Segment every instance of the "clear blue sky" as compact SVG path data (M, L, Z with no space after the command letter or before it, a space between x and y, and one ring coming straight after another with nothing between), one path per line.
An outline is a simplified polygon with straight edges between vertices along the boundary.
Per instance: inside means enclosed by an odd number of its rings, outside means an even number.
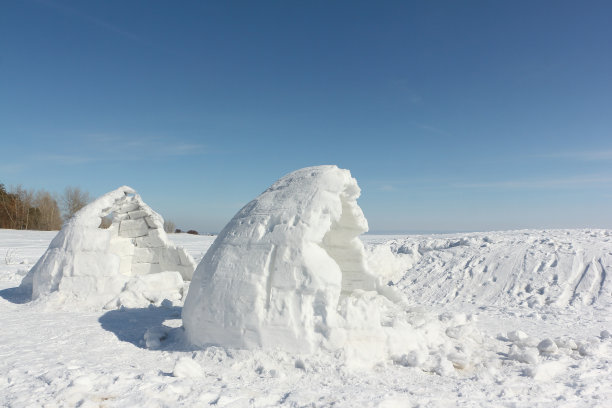
M59 192L69 185L78 186L97 196L124 184L134 187L153 208L181 227L218 232L234 213L278 178L297 168L328 163L350 169L362 188L361 205L373 231L438 231L573 227L612 227L612 1L326 1L224 2L23 0L0 2L0 183Z

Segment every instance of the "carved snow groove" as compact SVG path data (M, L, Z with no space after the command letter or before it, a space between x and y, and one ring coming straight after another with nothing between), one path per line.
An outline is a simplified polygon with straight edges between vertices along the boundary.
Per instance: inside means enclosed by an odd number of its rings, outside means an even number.
M272 285L274 277L275 271L276 253L279 246L273 245L267 260L266 263L267 274L266 287L266 310L270 309L271 298L272 294Z

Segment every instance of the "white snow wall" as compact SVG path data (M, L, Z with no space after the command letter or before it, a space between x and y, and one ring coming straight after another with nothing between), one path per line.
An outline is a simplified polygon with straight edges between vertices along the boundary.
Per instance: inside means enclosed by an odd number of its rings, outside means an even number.
M360 194L360 189L349 171L333 166L319 166L298 170L280 179L267 190L240 210L219 235L196 269L183 309L183 323L189 339L195 345L217 344L236 348L277 347L287 350L309 352L318 347L330 327L336 326L337 310L340 298L357 290L376 291L377 281L366 265L363 245L357 236L368 230L367 222L356 200Z
M33 299L52 293L57 292L64 296L78 299L87 305L96 306L104 305L118 295L130 279L135 276L153 274L165 271L178 271L184 280L190 280L195 266L193 259L181 248L174 246L168 239L163 229L163 218L145 204L132 188L124 186L104 195L80 210L68 221L52 241L49 247L23 280L21 286L31 290ZM112 225L107 229L100 229L101 218L112 215Z

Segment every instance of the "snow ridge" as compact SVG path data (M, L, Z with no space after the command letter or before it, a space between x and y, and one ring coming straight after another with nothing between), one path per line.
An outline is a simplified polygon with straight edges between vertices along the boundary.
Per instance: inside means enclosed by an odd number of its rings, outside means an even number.
M509 306L524 305L531 308L547 306L559 308L606 304L612 300L612 289L606 272L612 263L612 232L605 230L529 230L442 236L436 238L415 236L391 240L375 246L370 250L369 261L375 265L382 256L391 257L397 266L392 270L387 271L385 276L403 291L411 302L444 304L462 302Z

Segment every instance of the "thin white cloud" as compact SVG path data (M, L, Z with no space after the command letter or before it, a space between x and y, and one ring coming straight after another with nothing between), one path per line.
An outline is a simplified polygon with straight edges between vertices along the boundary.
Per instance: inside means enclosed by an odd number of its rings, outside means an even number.
M394 186L389 184L385 184L381 186L380 186L379 190L382 191L387 192L391 192L399 190Z
M99 159L93 157L76 155L58 154L41 154L33 156L33 160L52 162L60 164L73 165L88 163L99 160Z
M24 165L20 163L2 163L4 164L0 164L0 173L5 174L11 174L18 173L25 169L25 165Z
M204 145L200 144L178 143L179 144L169 145L165 147L165 153L171 155L195 155L199 154L204 153L205 149Z
M52 8L90 23L101 28L132 40L142 42L142 39L136 35L105 20L87 14L70 6L51 0L38 0L38 2Z
M530 189L569 188L590 187L600 185L607 185L612 184L612 176L604 175L587 175L585 176L578 176L562 178L548 179L511 180L487 182L463 183L458 183L452 184L453 188L474 189Z
M97 162L115 162L144 160L155 158L186 156L195 156L207 153L206 145L187 142L158 136L142 137L136 138L110 134L88 134L78 138L79 142L74 144L79 146L79 150L34 153L26 160L34 162L44 162L53 164L74 166ZM6 167L7 172L11 167ZM15 171L17 167L13 166Z
M444 130L440 129L436 127L425 124L419 124L418 127L430 133L432 133L447 137L452 136L452 134Z
M115 160L128 156L130 160L138 159L142 159L153 156L174 156L197 155L206 153L206 147L204 144L194 143L178 140L156 135L152 135L144 137L137 137L107 134L93 134L85 137L94 145L91 148L97 152L103 153L105 157L111 156Z
M612 150L602 149L604 150L590 151L584 151L562 152L556 152L538 155L538 157L546 158L563 159L583 161L608 161L612 160Z

